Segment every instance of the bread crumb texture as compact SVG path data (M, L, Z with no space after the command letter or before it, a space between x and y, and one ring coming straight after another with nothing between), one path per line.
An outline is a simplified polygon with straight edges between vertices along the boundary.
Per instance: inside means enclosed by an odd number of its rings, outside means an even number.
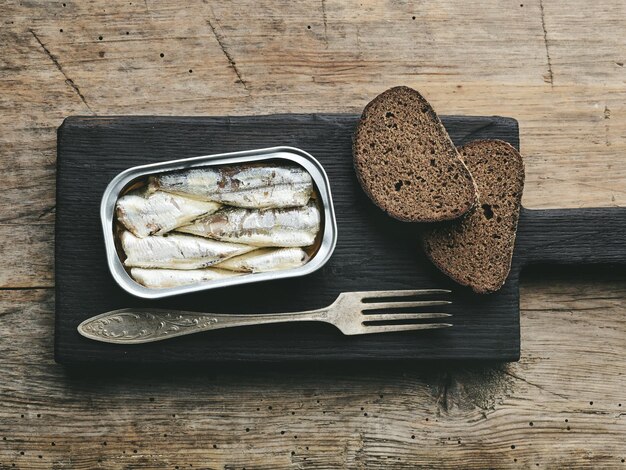
M476 190L471 174L465 166L439 118L424 97L417 91L405 86L390 88L378 96L366 106L356 130L353 144L354 164L357 176L364 190L376 205L396 219L414 222L429 222L455 219L468 212L477 202Z
M521 200L524 183L524 169L522 157L515 148L505 142L497 140L482 140L469 143L458 149L461 157L472 174L477 185L479 204L463 218L453 222L438 224L425 228L422 234L422 241L425 252L438 268L460 284L471 287L476 293L488 293L496 291L502 287L510 271L521 204Z

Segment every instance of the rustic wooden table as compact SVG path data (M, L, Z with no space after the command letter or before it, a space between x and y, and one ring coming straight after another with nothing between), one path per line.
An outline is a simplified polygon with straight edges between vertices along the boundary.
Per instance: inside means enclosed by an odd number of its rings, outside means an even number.
M626 468L626 276L623 271L545 272L526 276L522 285L522 360L508 365L459 365L334 368L324 365L276 370L115 371L74 374L53 363L55 164L56 129L67 115L155 114L172 115L258 114L296 112L359 112L369 99L391 85L406 84L422 90L441 114L505 115L518 118L528 178L523 202L529 207L626 206L626 4L622 1L546 0L324 1L262 0L176 2L151 0L27 1L3 1L0 35L0 152L2 159L0 226L0 468L269 468L552 468L561 467Z

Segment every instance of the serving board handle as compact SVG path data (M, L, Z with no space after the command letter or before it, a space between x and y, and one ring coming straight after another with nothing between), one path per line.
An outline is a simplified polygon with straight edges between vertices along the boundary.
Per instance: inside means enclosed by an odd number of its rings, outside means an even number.
M516 254L524 264L626 264L626 207L601 208L532 210L522 208L516 245Z

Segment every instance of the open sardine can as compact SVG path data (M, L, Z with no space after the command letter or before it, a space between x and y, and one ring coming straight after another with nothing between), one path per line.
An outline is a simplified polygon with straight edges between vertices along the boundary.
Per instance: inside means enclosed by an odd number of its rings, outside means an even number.
M139 166L127 169L116 176L107 186L102 199L100 211L108 266L115 281L127 292L141 298L154 299L218 288L308 275L319 269L328 261L334 250L337 239L337 228L328 177L320 163L312 156L303 150L291 147L274 147L263 149L210 155ZM131 277L131 268L125 265L126 255L122 247L120 238L125 229L116 216L116 206L119 199L130 192L139 190L148 185L150 178L170 173L194 169L210 168L215 169L245 167L251 165L283 165L291 167L299 167L311 176L313 189L310 204L314 204L319 211L320 222L313 244L302 248L306 253L306 262L299 266L265 272L253 272L170 287L147 287Z

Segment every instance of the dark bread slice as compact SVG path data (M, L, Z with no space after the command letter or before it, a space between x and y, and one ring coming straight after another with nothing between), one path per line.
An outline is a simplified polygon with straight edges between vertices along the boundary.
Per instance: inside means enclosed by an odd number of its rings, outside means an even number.
M477 203L476 190L470 173L463 163L445 128L429 103L416 91L408 87L400 86L385 91L368 104L364 110L356 130L353 144L354 164L357 176L362 187L375 204L396 219L414 222L431 222L455 219L469 211Z
M507 143L500 140L478 140L459 147L459 153L474 177L478 190L479 205L464 217L456 221L439 224L424 228L422 235L422 244L427 255L438 268L458 283L470 287L476 292L483 294L494 292L502 287L511 269L511 263L524 186L524 163L518 151Z
M505 142L497 140L482 140L469 143L459 148L459 152L466 165L472 173L478 189L479 205L463 218L453 222L440 224L425 228L422 234L422 244L427 255L439 269L460 284L471 287L476 293L488 293L496 291L502 287L510 271L524 183L524 167L522 158L515 148Z

